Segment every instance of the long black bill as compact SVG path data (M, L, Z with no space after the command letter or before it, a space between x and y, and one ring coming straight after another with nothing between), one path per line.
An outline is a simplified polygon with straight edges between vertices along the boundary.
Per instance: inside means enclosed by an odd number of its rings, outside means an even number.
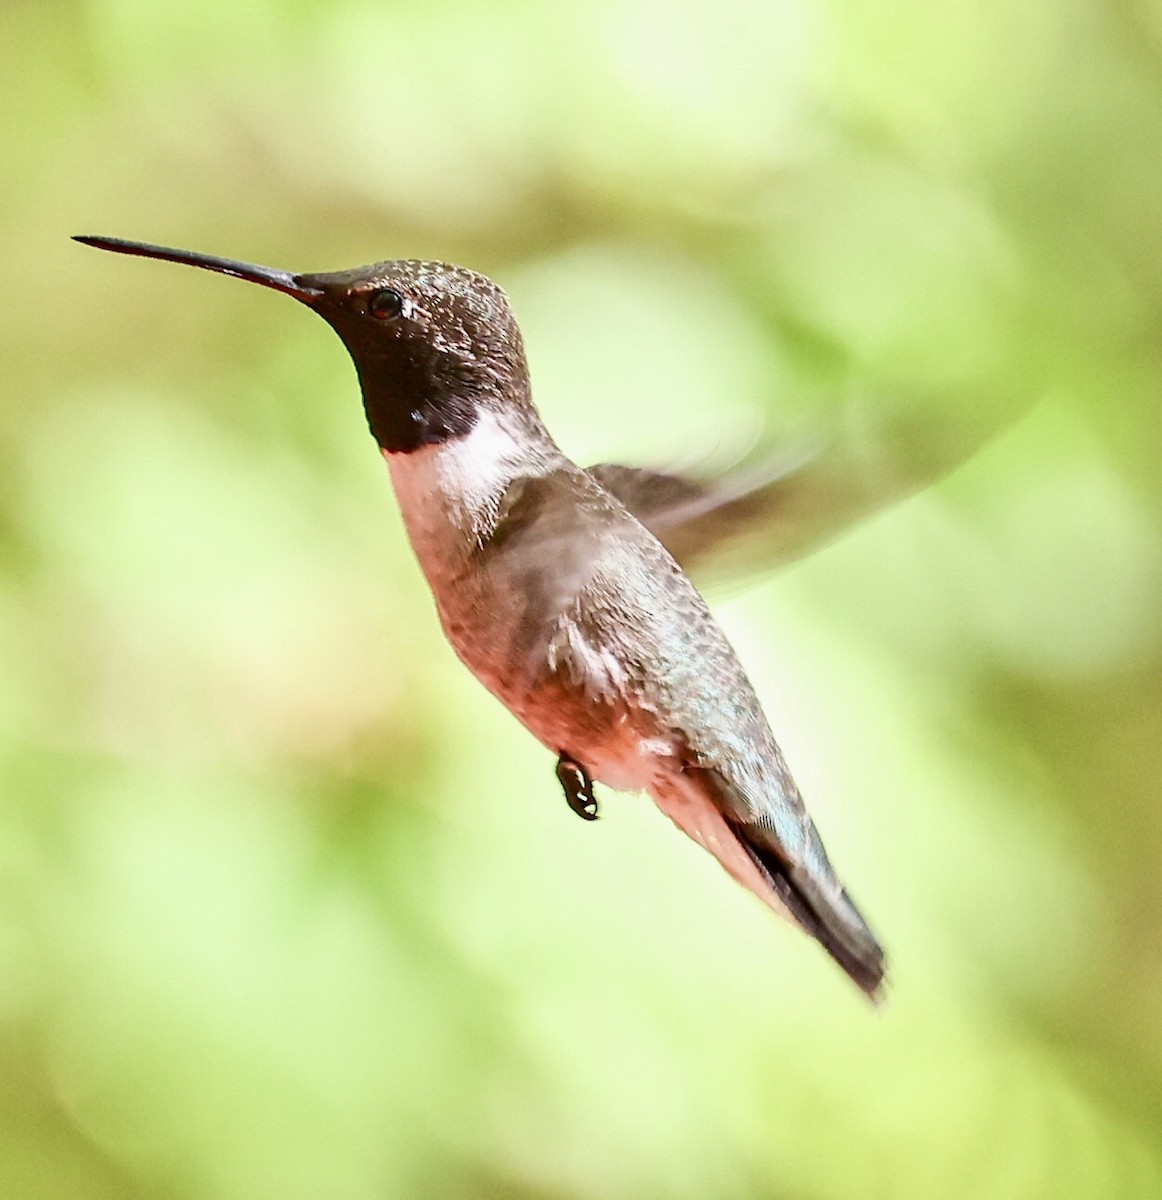
M118 253L164 260L192 266L232 276L280 291L308 304L323 294L321 290L303 285L289 272L225 258L114 238L94 236L74 236L73 240L83 244Z

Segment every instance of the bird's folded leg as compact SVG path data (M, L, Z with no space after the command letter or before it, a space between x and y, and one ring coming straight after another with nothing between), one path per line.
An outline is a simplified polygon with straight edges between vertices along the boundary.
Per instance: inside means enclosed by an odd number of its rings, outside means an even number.
M556 768L556 773L565 793L566 799L572 811L586 821L598 820L598 805L593 790L593 783L583 767L574 759L566 753L561 753Z

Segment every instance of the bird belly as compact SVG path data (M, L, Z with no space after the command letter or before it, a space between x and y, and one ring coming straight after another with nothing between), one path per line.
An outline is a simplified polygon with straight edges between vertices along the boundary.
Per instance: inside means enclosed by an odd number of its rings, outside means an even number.
M554 663L550 644L539 647L533 660L528 651L514 655L502 624L494 622L487 631L470 629L441 609L445 634L458 656L487 689L500 700L527 729L554 754L567 754L582 764L593 780L622 791L646 790L679 752L675 741L659 724L654 713L617 687L611 685L609 663L579 679L573 670Z

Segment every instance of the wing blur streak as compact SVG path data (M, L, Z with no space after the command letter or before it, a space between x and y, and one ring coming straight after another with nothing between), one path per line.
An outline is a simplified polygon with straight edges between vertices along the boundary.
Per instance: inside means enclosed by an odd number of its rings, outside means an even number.
M662 471L603 462L587 469L591 475L657 537L699 586L736 584L794 561L839 535L851 525L936 480L969 455L968 447L944 445L938 437L895 430L890 439L852 439L824 447L811 455L786 456L756 468L741 468L704 480Z

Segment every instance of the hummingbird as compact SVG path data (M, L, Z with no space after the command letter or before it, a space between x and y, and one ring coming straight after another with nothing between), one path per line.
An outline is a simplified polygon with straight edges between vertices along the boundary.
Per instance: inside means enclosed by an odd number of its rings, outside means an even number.
M674 475L605 463L583 470L558 448L534 407L522 336L505 294L490 278L460 266L417 260L388 261L331 273L297 274L225 258L107 237L79 236L75 240L104 250L171 261L229 275L287 294L320 315L340 337L354 362L369 429L388 468L411 545L430 587L443 631L461 661L553 755L568 806L586 821L599 816L594 786L649 793L662 812L759 898L814 938L867 996L878 1000L885 973L884 952L839 880L740 661L685 569L714 548L726 526L747 524L757 507L804 507L804 490L781 476L735 492L712 489ZM787 556L801 549L793 533L782 548Z

